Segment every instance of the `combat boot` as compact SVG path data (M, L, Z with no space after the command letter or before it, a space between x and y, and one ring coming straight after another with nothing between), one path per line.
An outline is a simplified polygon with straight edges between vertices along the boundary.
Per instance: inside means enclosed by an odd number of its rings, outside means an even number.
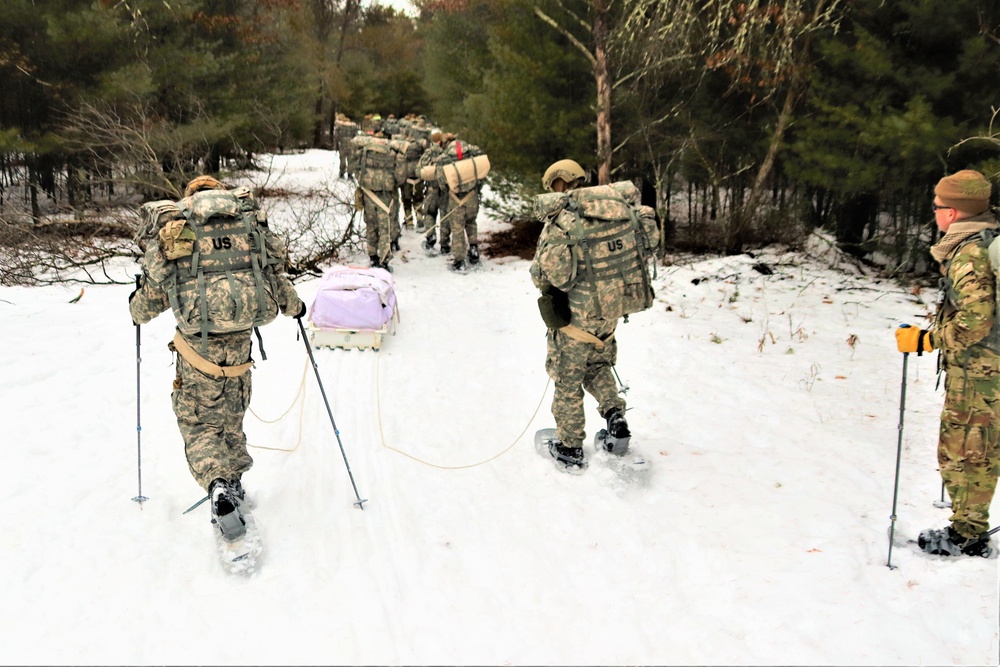
M426 236L424 241L423 246L425 250L431 250L434 248L436 241L436 235L433 231Z
M604 415L608 427L598 432L595 437L595 447L619 456L624 456L628 450L631 435L623 413L619 408L612 408Z
M240 501L226 480L220 478L215 480L210 484L209 491L211 507L212 522L219 530L223 539L227 541L234 541L244 536L246 532L246 522L240 511Z
M480 260L480 253L477 244L470 244L468 255L468 260L471 265L475 265L479 264Z
M395 252L399 252L400 250L400 246L398 238L390 242L390 249Z
M989 558L993 553L992 545L988 535L984 534L977 538L967 538L956 531L952 526L942 529L929 529L921 532L917 541L919 547L927 553L935 555L952 556L964 555L968 556Z
M465 259L456 259L451 263L449 267L451 271L463 273L467 270L467 265Z
M581 471L585 466L585 459L582 446L570 447L565 446L560 440L553 440L549 442L549 453L554 460L569 471Z
M370 255L370 266L373 268L378 268L380 263L377 255Z

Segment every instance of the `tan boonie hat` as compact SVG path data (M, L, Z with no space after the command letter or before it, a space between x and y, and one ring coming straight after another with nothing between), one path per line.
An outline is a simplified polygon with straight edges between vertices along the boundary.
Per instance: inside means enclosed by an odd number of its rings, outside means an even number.
M187 185L183 196L188 197L195 193L203 190L222 189L226 189L222 183L213 177L206 175L201 175L191 180Z
M961 170L940 180L934 189L934 193L944 206L951 207L961 212L975 215L988 211L991 192L991 184L980 172L973 170Z

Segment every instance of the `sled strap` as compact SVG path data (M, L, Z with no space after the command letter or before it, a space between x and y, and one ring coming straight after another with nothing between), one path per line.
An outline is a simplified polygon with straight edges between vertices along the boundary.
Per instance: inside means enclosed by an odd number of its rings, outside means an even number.
M253 361L233 366L220 366L206 359L197 353L178 331L173 338L172 343L177 353L196 369L215 378L226 377L238 377L246 373L254 365Z
M362 186L360 189L367 195L374 200L375 203L386 213L391 215L390 211L390 207L386 204L376 195L370 190Z
M614 337L614 333L605 341L590 333L570 324L560 328L558 330L564 333L571 338L580 342L589 343L594 345L597 351L604 351L605 343Z

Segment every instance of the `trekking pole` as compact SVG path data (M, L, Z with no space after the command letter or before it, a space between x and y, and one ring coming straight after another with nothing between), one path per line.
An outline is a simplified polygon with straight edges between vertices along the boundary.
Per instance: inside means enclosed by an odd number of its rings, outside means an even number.
M891 518L891 523L889 533L889 541L887 565L890 569L895 569L891 564L891 560L897 505L902 440L904 421L906 389L906 382L908 358L908 353L903 353L903 363L901 389L900 407L899 412L897 454L895 472L895 479Z
M945 499L945 483L946 482L942 481L941 488L941 495L939 500L933 502L933 506L939 508L951 508L951 503Z
M135 324L136 340L136 388L137 399L136 403L137 425L136 429L137 433L138 480L138 495L132 498L132 501L142 503L149 499L142 495L141 488L141 394L140 390L141 384L141 356L140 352L141 340L141 328L139 324ZM136 291L140 288L141 274L135 274Z
M617 381L619 386L618 393L626 395L630 387L622 382L618 374L615 366L612 366L612 370Z
M368 499L361 499L340 437L340 432L336 425L314 357L305 329L304 325L301 318L296 318L312 366L335 434L347 469L352 486L356 495L357 500L354 504L363 510L363 504Z

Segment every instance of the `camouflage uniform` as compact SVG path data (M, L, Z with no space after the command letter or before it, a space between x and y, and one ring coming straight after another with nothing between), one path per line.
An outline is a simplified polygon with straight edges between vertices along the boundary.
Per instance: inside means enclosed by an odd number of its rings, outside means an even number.
M349 165L352 159L351 154L351 139L357 135L359 131L359 126L355 123L351 122L337 121L335 125L335 143L339 157L339 177L342 178L350 171Z
M425 244L429 247L434 245L433 239L440 238L443 247L448 247L450 243L449 231L446 220L443 224L438 237L435 232L439 208L440 190L436 180L424 181L425 188L422 201L419 211L420 221L419 225L425 227ZM432 141L420 159L418 169L433 164L442 152L442 148L438 142Z
M366 228L367 252L373 264L387 268L400 233L398 185L405 179L405 158L393 148L387 139L361 135L352 139L352 152L356 157L354 163L363 199L362 209ZM389 153L384 153L371 149L372 142L384 142L383 146L389 146Z
M941 352L942 368L946 372L945 385L946 392L940 427L938 459L942 477L952 502L952 527L966 538L978 537L989 529L989 510L1000 473L1000 327L997 323L995 279L986 248L974 236L941 264L943 296L932 331L934 343ZM995 222L994 215L988 213L966 219L962 222Z
M599 351L592 343L577 341L558 329L547 329L547 345L546 370L555 385L551 411L556 423L558 436L566 447L581 447L585 437L584 389L597 399L599 413L603 416L616 407L624 414L627 404L619 394L612 369L617 360L617 346L613 337L618 320L585 320L575 319L572 324L606 342L603 351Z
M463 193L455 193L439 182L440 192L439 204L441 219L445 221L450 231L452 254L455 260L465 260L470 245L478 245L478 230L477 219L480 203L479 183L471 191ZM478 147L464 144L456 139L442 147L442 156L439 161L446 156L451 161L458 159L458 155L470 156L482 154ZM442 245L444 241L444 222L442 228Z
M576 340L561 330L549 328L547 332L547 344L546 371L554 383L554 393L551 410L556 423L558 437L566 447L582 447L585 435L584 389L597 400L599 413L603 416L615 408L625 413L626 402L618 393L612 369L617 360L617 345L614 337L618 320L588 317L583 312L571 308L571 324L605 342L601 351L592 343ZM552 287L552 282L540 265L538 253L530 268L533 283L544 293Z
M424 198L424 184L419 175L422 157L428 146L428 140L416 134L408 134L402 138L407 142L406 151L407 178L400 188L402 209L404 220L404 226L413 229L417 227L420 208ZM419 226L423 227L422 220Z
M176 360L176 376L173 383L172 404L183 440L189 468L196 481L207 490L214 479L238 480L253 464L242 427L243 419L251 399L251 374L249 370L239 376L216 378L197 369L178 354ZM176 269L173 261L167 259L157 239L148 243L142 263L144 275L141 287L130 297L130 313L135 324L144 324L171 307L168 281ZM229 333L210 333L207 338L207 346L202 348L202 336L180 333L181 337L205 359L223 367L236 366L252 360L250 330ZM279 272L273 276L274 297L278 307L285 315L296 316L305 308L287 277ZM207 294L209 300L231 299L228 290L225 295ZM177 351L172 341L168 346L171 351ZM277 239L270 239L279 247L283 247Z

